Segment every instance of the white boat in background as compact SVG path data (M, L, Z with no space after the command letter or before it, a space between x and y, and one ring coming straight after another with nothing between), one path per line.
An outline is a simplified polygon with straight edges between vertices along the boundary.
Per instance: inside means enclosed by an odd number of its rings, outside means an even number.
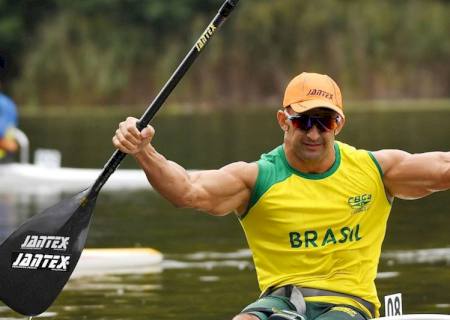
M16 163L0 164L0 192L18 193L25 194L31 193L35 194L58 193L64 192L71 193L80 191L92 185L100 173L102 169L89 169L60 167L61 159L61 154L56 150L37 149L34 159L34 164L28 163L29 157L29 143L28 139L24 133L17 128L15 135L20 147L20 163ZM150 186L143 171L136 169L118 169L104 185L103 190L136 190L149 188Z
M70 193L80 191L92 185L100 173L101 169L88 169L57 167L47 167L38 165L17 163L0 165L0 192L27 193L49 193L66 192ZM118 190L134 190L150 188L150 185L143 171L136 169L118 169L109 179L102 189L111 191Z
M157 250L150 248L122 248L100 249L93 249L92 248L83 250L79 261L74 271L71 276L72 279L89 276L98 276L114 274L122 274L151 273L160 272L162 269L161 263L163 259L163 255Z

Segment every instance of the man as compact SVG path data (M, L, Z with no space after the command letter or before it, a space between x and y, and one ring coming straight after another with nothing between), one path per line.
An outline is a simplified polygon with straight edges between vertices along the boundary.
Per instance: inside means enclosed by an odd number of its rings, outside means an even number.
M136 129L136 118L129 118L120 124L112 143L122 151L133 155L145 172L149 181L157 191L176 206L194 208L219 216L233 212L238 215L252 252L262 296L236 316L234 320L280 319L361 320L378 316L379 303L374 282L383 239L393 198L414 199L450 188L450 152L437 152L413 154L398 150L384 150L373 152L358 149L334 140L345 124L341 93L336 83L329 76L313 73L302 73L293 79L286 88L282 110L277 111L277 120L284 133L284 143L254 163L236 162L217 170L190 172L158 153L151 144L155 131L150 125L140 132Z

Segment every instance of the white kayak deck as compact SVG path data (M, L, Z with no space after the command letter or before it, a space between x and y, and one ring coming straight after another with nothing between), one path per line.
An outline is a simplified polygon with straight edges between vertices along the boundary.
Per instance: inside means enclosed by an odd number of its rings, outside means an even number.
M161 263L163 259L163 255L157 250L150 248L113 248L109 249L85 249L82 253L79 261L70 279L88 276L95 276L111 274L138 273L146 273L159 272L161 269Z
M0 164L0 191L27 193L77 192L91 186L95 181L101 172L101 169L88 169L61 167L51 168L28 164L10 163L12 164ZM109 179L102 189L112 191L121 189L132 190L151 188L143 170L137 169L117 169Z

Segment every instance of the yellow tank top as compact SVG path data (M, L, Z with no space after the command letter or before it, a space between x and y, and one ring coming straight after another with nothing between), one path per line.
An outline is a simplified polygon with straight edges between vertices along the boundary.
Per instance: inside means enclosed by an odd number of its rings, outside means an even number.
M377 268L391 205L386 195L382 179L382 171L375 158L370 152L357 149L337 141L334 146L336 159L332 167L326 172L319 174L305 174L289 166L282 145L262 157L258 162L259 172L247 212L239 218L252 252L260 288L263 292L269 288L290 284L306 287L335 291L357 296L374 304L378 310L380 306L374 281L377 274ZM343 297L315 297L307 300L350 304L365 309L352 299Z

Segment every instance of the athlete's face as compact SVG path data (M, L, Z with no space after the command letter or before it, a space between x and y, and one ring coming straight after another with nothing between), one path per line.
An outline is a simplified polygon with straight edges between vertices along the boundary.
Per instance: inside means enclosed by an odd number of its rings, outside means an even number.
M333 110L325 108L316 108L301 114L297 114L290 107L283 111L279 111L278 118L280 125L285 132L284 140L286 147L293 151L296 157L301 161L305 161L311 163L323 161L330 157L334 157L334 145L335 135L342 129L343 120L338 121L338 114ZM301 115L300 119L294 117Z

